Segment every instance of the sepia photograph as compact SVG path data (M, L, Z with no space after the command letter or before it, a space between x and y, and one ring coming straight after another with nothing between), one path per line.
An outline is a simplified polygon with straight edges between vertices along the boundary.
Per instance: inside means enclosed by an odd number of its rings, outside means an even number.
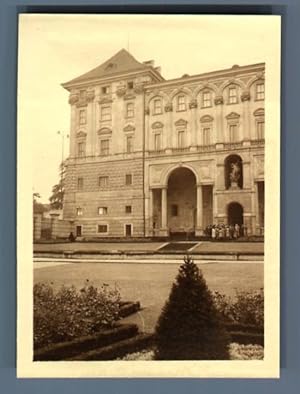
M18 81L18 312L17 320L18 377L279 377L279 247L280 189L280 17L259 15L214 15L20 14L19 19Z

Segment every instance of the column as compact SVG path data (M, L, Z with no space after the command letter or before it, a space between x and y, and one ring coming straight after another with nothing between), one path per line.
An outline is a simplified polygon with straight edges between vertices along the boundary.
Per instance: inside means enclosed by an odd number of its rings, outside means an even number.
M167 226L167 187L165 187L161 189L161 227L162 235L168 235Z
M148 205L149 223L149 234L152 235L153 231L153 191L151 188L149 191L149 201Z
M203 202L202 187L201 185L197 185L197 208L196 227L196 235L203 235Z
M255 212L254 229L254 234L256 235L260 235L260 231L259 214L259 200L258 186L258 182L255 181L254 184L254 194L255 208Z
M224 120L223 119L223 97L221 96L217 96L214 101L216 108L216 119L215 121L216 131L215 135L216 141L214 141L216 144L216 148L219 149L223 149L223 143L224 143L226 139L224 134L223 125Z
M197 102L196 100L192 100L190 103L191 115L191 124L190 128L191 134L191 145L190 150L192 151L196 151L197 149Z
M249 139L250 141L250 110L249 106L250 94L247 90L242 94L241 99L243 106L243 145L245 146L249 146L250 144Z

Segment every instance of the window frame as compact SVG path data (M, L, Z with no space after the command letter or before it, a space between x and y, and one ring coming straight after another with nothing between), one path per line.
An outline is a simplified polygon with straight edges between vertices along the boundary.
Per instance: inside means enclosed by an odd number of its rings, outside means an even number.
M187 110L186 95L184 94L178 94L176 98L176 111L179 112L183 112ZM183 98L183 102L180 102L180 99ZM181 107L182 105L182 109Z
M81 158L86 156L86 145L85 141L78 141L77 144L77 157Z
M80 108L82 109L79 109L78 114L78 123L81 127L81 125L85 125L87 122L87 112L85 108L84 109Z
M102 122L111 121L112 119L112 109L111 105L101 105L100 108L100 121ZM108 109L108 111L107 112L103 111L105 110Z
M202 97L202 108L207 108L212 107L212 92L208 90L204 91L203 90ZM205 95L206 95L209 94L209 99L205 99ZM210 104L206 105L206 103L207 102Z
M228 89L228 104L232 105L233 104L237 104L238 102L238 87L236 86L229 86ZM233 95L230 94L231 91L235 91L235 94ZM234 101L231 100L234 99Z
M99 141L99 152L100 156L109 156L110 152L110 140L109 138L105 138L101 137ZM107 143L107 147L105 149L102 145L105 143Z
M83 216L83 208L79 207L76 207L76 217L80 217Z
M133 183L133 178L132 173L127 173L129 174L125 174L125 185L127 186L131 186ZM129 181L130 178L130 183Z
M133 102L129 102L127 103L126 104L126 118L134 118L135 114L135 107Z
M107 223L98 223L96 226L96 233L99 234L103 234L107 235L109 232L109 224ZM105 225L106 231L99 231L100 226L104 227Z
M125 138L126 148L126 153L129 154L133 153L134 151L134 135L132 134L128 135L127 134ZM131 143L128 142L131 141ZM128 149L129 148L131 149Z
M99 216L103 216L108 215L108 207L106 206L102 206L98 207L98 214ZM102 214L101 212L102 210Z
M82 191L84 188L84 178L82 177L77 177L77 191Z
M255 101L261 101L265 100L265 83L263 82L257 82L255 85ZM258 91L258 88L259 86L263 86L263 90L262 91ZM258 97L258 96L262 94L262 97Z
M163 111L161 110L163 109L162 100L161 98L157 98L153 100L153 113L154 115L158 115L162 114ZM156 103L160 103L159 104L157 107Z
M126 205L125 208L125 214L132 214L132 205ZM131 208L129 210L126 208Z
M102 175L98 176L98 185L101 189L102 188L108 187L109 181L109 177L107 176L100 176ZM103 180L105 179L104 185L101 185L101 179Z
M183 148L187 147L186 140L186 129L180 129L178 130L177 131L177 145L178 149L185 149Z

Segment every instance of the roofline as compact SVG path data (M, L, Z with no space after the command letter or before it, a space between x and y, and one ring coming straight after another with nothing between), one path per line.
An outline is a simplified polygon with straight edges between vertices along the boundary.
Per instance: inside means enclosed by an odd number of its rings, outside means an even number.
M118 73L118 72L110 74L109 76L103 77L92 78L88 78L84 80L76 82L76 81L72 82L73 80L66 82L61 84L61 86L68 90L73 87L88 85L92 83L94 84L95 83L105 81L112 79L115 79L116 77L120 77L133 75L139 73L150 72L157 78L161 80L159 81L165 81L165 80L159 72L155 70L156 69L151 66L145 66L145 68L141 69L142 68L137 68L128 72Z
M151 89L158 85L161 86L166 86L174 84L180 82L190 82L194 80L211 78L214 77L220 77L233 75L234 77L238 74L246 72L252 69L265 69L265 62L242 66L238 66L234 68L225 69L199 74L195 74L195 75L177 78L171 79L156 83L147 84L145 87L146 90Z

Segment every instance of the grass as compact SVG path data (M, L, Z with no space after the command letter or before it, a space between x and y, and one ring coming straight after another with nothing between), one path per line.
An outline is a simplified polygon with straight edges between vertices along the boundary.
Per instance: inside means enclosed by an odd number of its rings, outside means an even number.
M63 284L70 285L74 285L78 288L82 287L86 279L89 279L90 283L96 286L100 286L104 283L118 286L123 300L140 301L143 309L137 314L128 317L123 321L137 323L144 332L151 332L154 328L162 307L169 294L173 282L178 271L179 264L153 264L99 263L69 263L58 266L52 266L36 269L34 273L34 282L53 282L53 286L57 289ZM209 288L231 296L235 296L235 289L240 290L256 290L263 287L263 269L264 265L260 263L212 263L200 265Z

